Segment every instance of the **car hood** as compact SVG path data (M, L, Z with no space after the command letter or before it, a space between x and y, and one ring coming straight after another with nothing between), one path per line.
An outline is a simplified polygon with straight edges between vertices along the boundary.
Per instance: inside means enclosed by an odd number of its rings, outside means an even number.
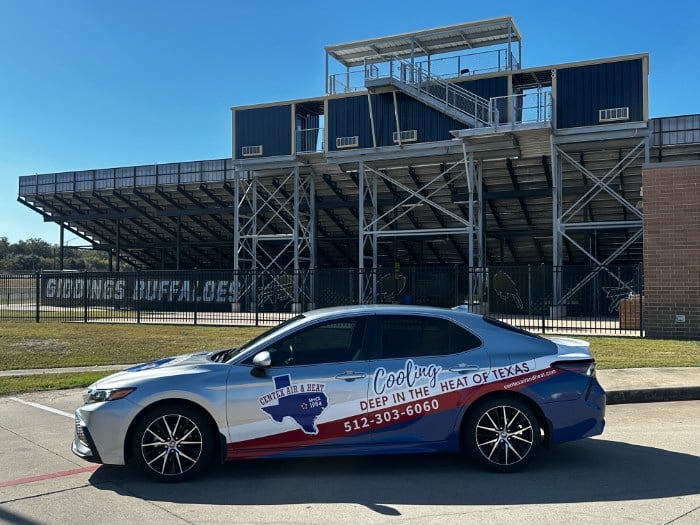
M209 357L213 352L200 352L164 358L132 366L124 370L101 379L89 387L92 388L105 388L119 386L125 384L134 384L143 380L189 373L196 371L205 372L213 366L222 366L218 363L214 363Z
M149 370L197 365L210 362L208 357L212 352L197 352L199 353L194 353L168 357L140 364L127 368L122 372L131 373Z

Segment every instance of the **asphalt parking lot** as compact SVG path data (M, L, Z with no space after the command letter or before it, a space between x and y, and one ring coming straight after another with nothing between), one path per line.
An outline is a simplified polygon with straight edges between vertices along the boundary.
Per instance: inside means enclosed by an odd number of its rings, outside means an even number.
M159 484L143 477L133 468L91 465L73 456L69 449L73 434L72 411L81 404L81 391L71 390L0 398L0 466L0 522L25 524L82 523L320 523L424 522L457 523L615 523L630 522L687 524L700 522L700 401L609 406L606 431L601 437L564 445L544 452L526 470L512 475L485 474L453 455L440 455L255 461L218 466L201 479L178 485Z

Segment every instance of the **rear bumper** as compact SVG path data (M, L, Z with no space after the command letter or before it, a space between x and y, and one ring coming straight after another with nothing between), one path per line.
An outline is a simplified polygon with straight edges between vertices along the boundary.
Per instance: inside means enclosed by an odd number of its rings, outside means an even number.
M544 407L546 415L551 424L551 432L550 444L557 444L602 434L605 426L606 397L603 389L594 376L584 396L578 399L560 402L547 403Z

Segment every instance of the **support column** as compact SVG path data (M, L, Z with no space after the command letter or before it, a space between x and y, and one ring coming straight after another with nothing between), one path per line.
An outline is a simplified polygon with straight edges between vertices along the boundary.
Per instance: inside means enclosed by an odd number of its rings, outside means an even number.
M377 278L378 256L378 237L377 233L378 229L378 199L377 195L378 189L378 183L376 171L372 169L371 174L371 195L370 195L372 206L371 240L372 258L372 291L373 303L377 303Z
M475 180L475 169L474 154L470 151L467 155L466 161L467 163L467 173L469 197L468 206L468 218L469 222L468 231L468 263L470 271L474 266L474 217L475 219L474 206ZM471 299L471 289L470 291L470 301Z
M474 266L474 236L475 230L474 226L475 220L474 200L475 188L475 168L474 153L470 150L467 154L465 150L469 199L468 204L468 218L469 222L468 229L468 302L470 310L473 310L475 294L474 285L476 273Z
M555 318L561 318L566 316L565 306L561 304L563 292L562 285L562 274L561 270L563 263L563 251L561 226L562 206L562 160L559 154L558 147L554 142L554 137L550 137L551 149L552 179L552 278L552 291L551 316Z
M507 48L508 56L507 58L508 70L511 71L513 70L512 57L512 24L513 23L509 22L508 27L508 37Z
M358 304L364 304L364 300L363 296L365 279L364 270L365 272L364 257L365 231L364 189L365 185L364 170L364 162L359 161L358 178L359 189L358 202L358 298Z
M477 263L479 268L483 268L486 266L485 261L485 244L484 227L486 215L483 203L483 177L481 167L483 166L479 162L475 167L475 178L477 193L477 197L475 219L477 218L476 231L476 237Z
M178 216L176 223L176 270L180 270L181 246L181 216ZM117 259L117 267L120 265Z
M376 274L378 261L377 256L377 178L375 170L369 169L372 178L368 181L366 177L367 170L363 161L359 161L358 173L359 192L358 199L358 246L359 250L358 257L359 272L358 295L358 303L363 304L367 302L372 304L377 302L377 283ZM368 222L365 205L368 198L371 205L371 218ZM369 242L370 256L366 257L365 250ZM365 261L368 257L371 262L371 268L367 268Z
M485 210L483 202L483 177L481 167L481 162L475 166L475 178L477 193L477 198L475 214L475 219L477 220L476 229L476 260L478 267L476 276L477 280L477 291L480 303L479 308L479 313L486 315L489 311L486 282L487 276L486 272L485 249L485 236L484 232L485 218Z
M486 260L486 234L485 230L486 224L486 206L484 206L484 177L481 171L481 164L479 164L479 240L479 268L486 268L487 263ZM501 257L501 262L504 260Z
M64 269L64 231L65 229L63 224L61 224L60 229L59 253L59 268L62 272Z
M297 165L293 171L293 228L292 236L293 248L293 296L292 313L299 313L302 311L300 287L300 248L299 235L301 226L300 221L300 198L299 169Z
M315 178L312 172L309 176L309 200L310 214L309 218L310 222L309 227L309 252L310 250L309 259L310 279L309 290L309 309L314 309L316 306L316 286L317 254L317 229L318 213L316 207Z
M258 300L258 257L257 259L258 245L257 216L258 210L258 190L257 186L258 180L257 174L248 172L249 179L247 193L252 193L251 212L252 219L250 224L251 230L247 234L251 235L250 240L252 245L251 250L252 288L251 286L252 302L256 313L259 309Z
M120 272L121 250L121 220L118 219L116 223L116 273Z
M487 313L485 302L485 286L483 268L485 264L483 223L482 219L484 215L483 205L481 165L475 161L474 151L467 151L465 146L465 160L469 195L468 208L468 264L469 268L468 293L470 309L482 313Z
M233 224L233 231L234 265L234 291L232 305L232 312L241 312L240 295L241 288L240 269L240 254L241 250L240 241L240 192L239 188L240 182L241 172L234 169L233 178L234 185L233 190L234 203Z
M651 133L648 130L644 143L644 152L645 164L651 163L650 162Z

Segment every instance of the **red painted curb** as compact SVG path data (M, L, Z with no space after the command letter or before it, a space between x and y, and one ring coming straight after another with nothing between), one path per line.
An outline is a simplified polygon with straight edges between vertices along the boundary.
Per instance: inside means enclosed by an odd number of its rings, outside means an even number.
M0 488L10 487L44 480L67 476L88 472L91 472L99 468L99 464L91 466L52 473L8 481L0 482Z

